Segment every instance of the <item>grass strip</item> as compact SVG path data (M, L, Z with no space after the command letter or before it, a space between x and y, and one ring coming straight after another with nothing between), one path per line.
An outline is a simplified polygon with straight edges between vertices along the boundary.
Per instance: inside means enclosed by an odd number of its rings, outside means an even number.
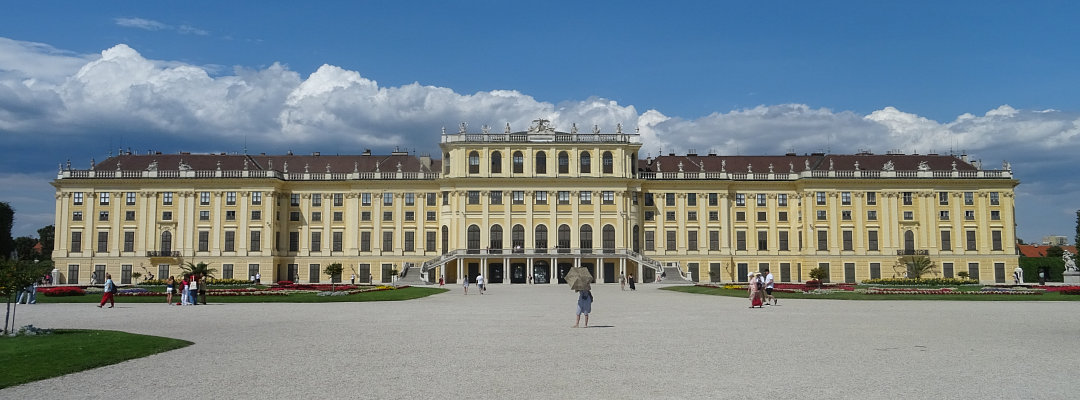
M52 334L32 336L0 337L0 388L46 379L130 360L189 346L192 342L177 339L113 331L91 330L54 330Z
M781 300L786 299L813 299L836 300L939 300L962 301L1080 301L1080 296L1074 295L1066 295L1056 292L1047 292L1036 295L1012 294L949 294L945 295L931 294L869 294L852 291L837 291L829 293L800 293L774 292L774 296ZM744 289L730 289L700 286L669 286L660 289L686 293L748 298L748 292Z
M408 287L399 289L365 292L341 296L319 296L315 293L292 293L285 295L260 295L218 296L210 295L206 297L208 303L311 303L344 302L393 301L410 300L425 297L444 292L450 290L445 288ZM97 303L101 301L102 294L89 294L81 296L46 296L40 294L36 297L38 303ZM162 296L118 296L114 298L117 304L128 303L165 303L166 298ZM181 295L173 295L173 303L180 302ZM162 287L148 290L163 291Z

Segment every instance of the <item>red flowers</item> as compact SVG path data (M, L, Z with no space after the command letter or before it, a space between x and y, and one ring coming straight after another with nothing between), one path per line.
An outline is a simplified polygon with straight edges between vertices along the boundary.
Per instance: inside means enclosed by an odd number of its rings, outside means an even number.
M38 287L37 292L47 296L81 296L86 294L86 291L79 287L75 286L57 286L53 287Z

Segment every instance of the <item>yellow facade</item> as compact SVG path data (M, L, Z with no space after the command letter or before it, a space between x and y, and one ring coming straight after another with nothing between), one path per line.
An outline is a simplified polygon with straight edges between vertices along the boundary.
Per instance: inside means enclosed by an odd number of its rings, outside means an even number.
M556 132L541 120L526 132L442 134L442 160L408 154L335 156L312 155L122 154L82 171L63 167L55 181L57 238L54 257L62 283L86 283L108 271L127 283L131 272L178 276L182 262L209 262L221 278L248 279L258 273L264 281L329 282L323 268L333 262L346 266L341 281L391 282L396 271L434 283L441 277L451 283L483 273L490 283L554 283L569 266L582 265L593 271L599 282L616 282L620 274L633 275L637 281L681 277L702 282L745 281L747 272L769 267L781 282L804 282L813 267L828 267L830 282L853 282L896 275L893 266L900 254L926 254L938 265L937 276L953 276L966 270L983 282L1001 282L1016 265L1013 180L1009 169L985 170L961 157L942 155L842 155L728 156L688 154L639 159L640 139L637 134Z

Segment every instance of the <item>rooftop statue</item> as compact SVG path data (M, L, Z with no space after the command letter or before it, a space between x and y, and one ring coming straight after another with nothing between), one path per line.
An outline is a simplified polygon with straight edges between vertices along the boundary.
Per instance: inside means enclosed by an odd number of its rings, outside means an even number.
M894 165L892 161L890 160L889 160L883 165L882 170L885 171L893 171L894 169Z
M158 163L156 159L150 163L146 169L146 171L157 171L158 169ZM180 164L181 166L180 170L185 170L182 168L184 164L182 160L181 160Z
M929 167L927 162L924 160L925 161L920 161L918 165L918 169L921 171L926 171L930 170L930 167Z

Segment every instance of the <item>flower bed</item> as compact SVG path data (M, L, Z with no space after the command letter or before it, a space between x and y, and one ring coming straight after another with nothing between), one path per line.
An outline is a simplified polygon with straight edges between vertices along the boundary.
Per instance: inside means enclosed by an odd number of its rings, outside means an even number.
M268 288L271 290L294 290L317 291L331 291L329 290L344 291L357 289L360 287L350 284L289 284L287 285L280 285Z
M56 286L52 287L40 287L37 289L38 293L48 296L54 296L58 297L65 296L79 296L86 295L86 291L77 286Z
M943 295L1040 295L1044 292L1037 290L988 287L984 287L977 291L960 291L955 288L887 288L873 287L866 289L865 293L870 295L893 294Z

